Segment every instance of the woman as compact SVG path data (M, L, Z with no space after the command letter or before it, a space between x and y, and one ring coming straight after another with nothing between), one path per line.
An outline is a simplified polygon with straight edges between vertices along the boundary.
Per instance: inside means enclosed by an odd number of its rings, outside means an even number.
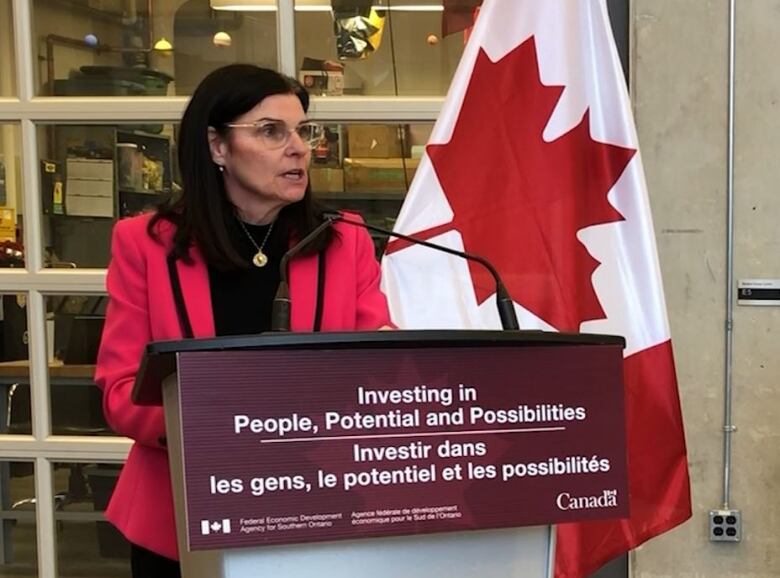
M154 213L120 221L114 229L107 285L110 298L95 379L104 392L104 411L114 431L135 440L105 515L132 543L133 576L176 576L179 572L173 509L162 408L135 406L129 397L144 348L149 341L259 332L270 329L271 302L279 281L279 261L288 247L322 222L322 209L312 200L307 175L312 149L323 135L320 127L307 120L308 95L297 83L273 71L249 65L228 65L208 75L195 91L182 119L178 153L183 186L182 197ZM376 329L390 324L386 301L379 289L380 273L370 238L363 229L337 223L289 265L293 331Z

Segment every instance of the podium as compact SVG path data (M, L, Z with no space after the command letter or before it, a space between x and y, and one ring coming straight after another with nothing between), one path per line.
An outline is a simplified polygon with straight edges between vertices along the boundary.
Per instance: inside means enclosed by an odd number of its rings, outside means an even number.
M625 517L628 513L621 337L529 331L461 331L456 330L270 334L150 343L132 391L135 404L164 406L182 572L186 578L304 577L503 578L553 577L555 523Z

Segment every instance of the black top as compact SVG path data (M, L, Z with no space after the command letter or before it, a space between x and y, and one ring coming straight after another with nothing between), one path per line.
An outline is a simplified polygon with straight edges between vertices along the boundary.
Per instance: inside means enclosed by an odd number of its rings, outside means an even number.
M246 259L248 267L229 271L221 271L209 266L208 270L216 336L251 334L270 330L272 302L280 280L279 265L286 248L284 240L284 232L272 229L268 240L262 248L269 260L263 268L252 265L252 258L258 250L237 223L235 228L231 228L230 233L234 245L240 256ZM268 231L268 225L253 225L245 223L246 230L252 237L257 245L261 246Z

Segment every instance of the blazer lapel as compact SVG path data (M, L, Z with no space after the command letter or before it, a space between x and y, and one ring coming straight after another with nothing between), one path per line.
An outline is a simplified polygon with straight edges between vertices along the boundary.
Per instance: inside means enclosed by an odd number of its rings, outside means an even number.
M215 337L215 331L207 266L198 250L194 247L191 251L194 263L190 264L183 263L181 259L177 261L177 269L180 278L186 309L195 338L206 337Z
M312 331L314 319L317 293L317 275L318 259L316 255L294 258L289 264L289 278L291 305L291 330L296 331Z

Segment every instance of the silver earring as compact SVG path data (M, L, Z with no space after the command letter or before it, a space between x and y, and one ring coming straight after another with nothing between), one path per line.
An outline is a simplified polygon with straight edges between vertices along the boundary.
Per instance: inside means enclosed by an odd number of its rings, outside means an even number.
M222 165L216 165L218 166L218 170L222 173L224 173L224 166Z

